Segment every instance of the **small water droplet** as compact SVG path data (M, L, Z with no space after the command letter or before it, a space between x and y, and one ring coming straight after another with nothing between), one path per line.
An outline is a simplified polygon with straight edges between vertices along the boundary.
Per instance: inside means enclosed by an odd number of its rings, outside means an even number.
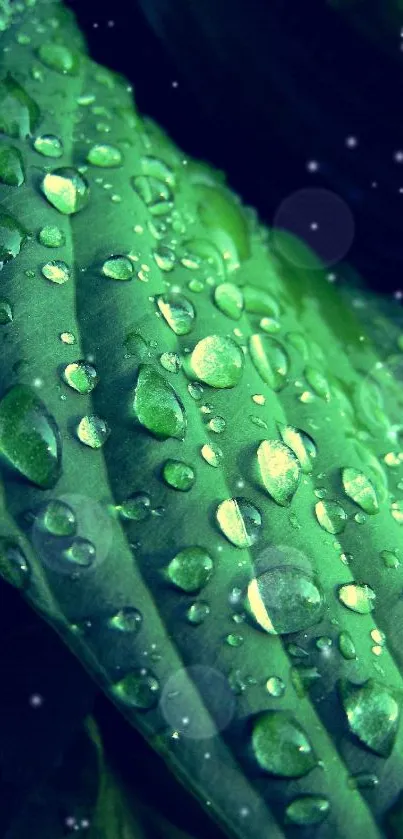
M344 530L347 519L347 514L338 502L334 501L320 501L315 506L315 511L317 519L321 527L329 533L335 535L342 532Z
M246 548L251 546L256 543L261 534L262 518L259 510L253 504L243 497L237 497L224 500L219 505L216 511L216 517L221 531L228 541L237 547L242 548Z
M94 144L90 149L87 155L87 162L95 166L105 168L117 167L121 165L122 161L122 153L117 147L106 144Z
M157 297L156 303L165 320L172 330L177 335L187 335L192 329L194 324L195 312L193 305L188 299L181 294L173 293L168 293Z
M14 216L8 214L0 211L0 262L4 263L13 259L19 254L22 247L26 243L27 232Z
M128 257L120 255L114 255L105 260L102 266L102 271L103 275L109 278L117 280L126 281L132 279L134 272L133 263Z
M1 577L14 587L20 590L26 588L30 579L30 567L26 558L21 548L18 543L4 537L0 537L0 571Z
M142 615L137 609L130 607L125 607L120 609L107 619L106 624L109 629L122 633L136 634L140 630L142 622Z
M71 215L77 213L85 207L89 199L89 185L85 178L74 167L61 167L45 174L41 184L41 189L50 204L56 208L61 213L65 215Z
M204 338L197 343L188 361L190 373L200 381L214 388L231 388L237 385L242 375L244 363L244 356L240 348L232 339L215 335Z
M172 271L175 265L176 258L175 253L172 249L166 246L162 245L153 251L153 256L156 263L159 268L164 272L168 272Z
M179 439L184 439L186 428L186 418L184 406L172 386L150 365L140 365L133 404L134 413L139 423L157 438L163 440L172 437Z
M249 343L249 349L251 358L255 368L264 382L270 386L273 390L278 391L282 389L286 384L289 367L289 361L287 353L280 343L266 334L261 335L256 334L251 336Z
M107 423L102 419L95 415L87 415L81 419L77 427L76 431L78 439L84 444L93 449L101 448L107 440L110 433L110 429Z
M96 556L96 552L94 544L87 539L80 537L75 537L67 548L61 552L63 559L74 567L88 568L95 562Z
M85 361L77 361L69 364L64 368L63 375L63 380L74 390L81 394L87 394L92 392L99 380L97 373L94 367Z
M338 597L341 603L352 611L361 614L369 614L375 607L375 602L376 596L374 591L369 585L353 583L341 585L338 591Z
M338 637L338 643L340 652L346 660L353 660L357 658L354 642L350 634L346 631L341 631Z
M280 677L276 676L272 676L267 679L266 684L266 689L270 696L278 698L284 695L285 691L285 683Z
M379 506L376 492L372 484L366 476L359 470L351 468L344 468L342 471L342 481L344 490L347 496L353 500L366 513L372 515L379 512Z
M170 459L165 462L163 468L163 477L165 482L172 488L182 491L189 491L193 485L195 480L195 473L193 468L188 464L182 461Z
M77 75L79 64L78 57L71 49L64 45L55 43L42 43L38 50L38 56L44 65L50 69L54 70L64 75Z
M292 715L286 711L273 710L264 712L255 719L252 730L252 747L257 762L261 769L273 775L286 778L296 778L304 776L318 764L311 744L304 730Z
M167 351L161 354L159 360L161 364L164 369L171 373L178 373L181 368L182 364L181 360L178 354L174 352Z
M70 279L70 270L68 266L64 261L58 260L51 260L44 264L41 269L41 272L44 277L50 281L56 284L62 285Z
M183 591L189 593L193 593L198 591L204 587L211 578L214 568L214 564L212 559L205 549L198 547L188 547L178 553L170 562L166 570L167 576L170 582Z
M324 597L322 591L314 577L297 567L285 565L269 569L250 581L245 601L245 608L257 624L268 633L282 635L303 630L319 622L323 615L324 609Z
M320 824L328 815L330 811L330 805L328 799L315 795L305 795L296 798L288 805L285 811L285 815L286 821L299 826L311 826Z
M0 325L3 326L8 324L13 321L13 313L10 301L4 298L0 298Z
M257 449L257 456L259 469L261 479L265 488L277 504L284 506L289 504L297 488L300 478L300 465L293 451L286 445L276 440L264 440Z
M239 320L242 314L244 304L242 290L232 283L222 283L215 288L214 295L214 300L218 309L228 317L234 320Z
M279 431L283 441L295 454L299 462L304 473L309 474L313 469L313 462L317 455L317 449L314 440L305 432L292 426L278 423Z
M61 441L59 431L55 421L37 395L36 391L24 385L15 385L0 399L0 457L10 466L33 483L44 489L52 488L59 478L61 469Z
M210 608L207 602L199 600L201 601L194 601L188 609L186 613L187 620L193 625L197 626L203 623L210 613Z
M0 131L9 136L16 138L24 139L33 133L39 123L40 117L40 111L37 104L9 72L0 82Z
M53 158L58 158L62 156L64 151L63 144L60 138L52 134L44 134L36 137L33 142L34 149L43 156Z
M400 718L400 708L394 691L370 678L359 686L343 678L340 682L340 691L344 710L346 714L350 731L372 752L385 758L391 754L394 745Z
M65 236L62 230L55 226L49 225L44 227L39 231L38 238L39 241L43 246L52 248L60 247L65 244Z
M139 492L132 495L119 505L116 508L122 518L135 521L143 521L148 518L151 512L151 500L149 495L143 492Z
M309 385L316 395L320 397L326 401L330 401L330 389L327 380L321 371L311 366L306 366L304 373L305 377Z
M205 444L201 449L201 454L204 460L211 466L215 467L219 467L224 455L220 447L214 444Z
M159 683L153 673L147 669L141 668L127 673L121 680L114 684L111 690L113 696L122 703L137 710L148 710L154 707L158 701L160 689Z
M11 186L21 186L25 180L25 170L22 156L19 150L15 147L4 143L0 148L0 183Z
M42 508L37 518L37 524L44 530L54 536L65 537L72 536L76 533L77 527L77 522L75 514L72 508L64 502L56 499L52 499Z

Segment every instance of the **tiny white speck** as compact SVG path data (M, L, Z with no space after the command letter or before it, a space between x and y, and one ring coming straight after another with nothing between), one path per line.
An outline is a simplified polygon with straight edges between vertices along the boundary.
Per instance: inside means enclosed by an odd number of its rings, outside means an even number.
M32 694L29 699L29 703L31 707L36 708L40 707L43 703L43 698L41 695L37 694Z
M314 160L311 160L307 162L306 167L309 172L314 172L318 171L319 167L319 165L318 161Z
M313 221L310 225L310 229L314 231L316 231L317 230L319 226L318 223L314 222Z
M355 148L358 144L358 138L355 136L351 135L346 138L345 143L348 148Z
M173 88L177 88L179 83L177 83L179 82L175 80L171 82L171 84Z
M394 154L394 158L395 162L399 163L403 163L403 150L397 150Z

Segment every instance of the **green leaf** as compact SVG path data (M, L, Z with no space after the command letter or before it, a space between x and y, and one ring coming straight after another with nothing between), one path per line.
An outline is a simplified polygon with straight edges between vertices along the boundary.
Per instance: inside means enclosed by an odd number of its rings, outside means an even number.
M403 689L402 442L401 315L396 303L387 315L378 301L358 307L329 284L315 255L301 260L305 245L277 231L273 247L268 233L213 170L185 157L152 121L139 117L126 82L90 61L72 17L57 2L13 7L12 24L2 35L0 126L19 154L27 177L18 185L0 178L5 217L0 223L5 259L1 285L14 317L0 327L4 336L0 374L0 448L2 455L1 572L66 641L129 721L136 726L224 830L236 839L294 836L292 820L312 819L319 837L379 839L403 777L403 730L399 723ZM380 795L364 792L362 776L375 776ZM172 476L172 462L184 464L189 480ZM384 353L379 333L388 335L389 356ZM338 685L349 683L349 698L342 699ZM384 737L372 729L381 719Z

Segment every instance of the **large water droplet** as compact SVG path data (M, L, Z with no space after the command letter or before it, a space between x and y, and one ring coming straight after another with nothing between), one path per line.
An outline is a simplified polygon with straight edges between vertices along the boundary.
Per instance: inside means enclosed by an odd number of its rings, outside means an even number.
M0 131L12 137L24 139L35 131L40 119L40 111L37 104L10 74L7 74L4 79L0 82Z
M368 514L376 514L379 510L378 500L375 489L367 477L359 470L352 468L344 468L342 471L342 482L345 493L349 497Z
M87 415L82 418L79 423L76 431L78 439L84 444L93 449L101 448L107 440L110 434L110 429L107 423L101 418L95 415Z
M249 343L250 356L255 367L264 382L270 386L273 390L278 391L282 389L286 383L286 379L289 367L289 361L287 353L280 343L273 338L266 334L256 334L251 336Z
M22 156L19 150L14 146L3 144L0 148L0 182L6 185L13 186L21 186L25 180L25 170Z
M9 214L4 212L0 212L0 262L4 263L13 259L20 253L21 248L25 242L27 237L27 232L17 219Z
M288 505L292 498L297 488L300 477L300 465L292 450L286 445L276 440L264 440L257 449L257 456L261 479L265 488L277 504L284 506Z
M222 283L215 288L214 299L217 308L221 311L228 317L234 320L239 320L242 314L244 304L242 291L235 285L231 283Z
M215 335L204 338L197 343L191 355L190 360L186 359L190 374L202 382L215 388L232 388L238 383L242 375L244 363L244 355L240 348L232 339Z
M330 500L331 501L320 501L315 506L315 511L317 519L322 528L333 535L340 533L344 530L347 519L347 514L338 502Z
M133 262L127 257L123 255L113 255L104 262L102 268L102 273L107 277L113 279L126 281L131 279L134 274Z
M153 673L147 669L141 668L130 672L123 677L120 681L114 684L111 690L113 696L127 706L139 710L148 710L154 707L158 701L160 688L159 683Z
M286 821L299 826L311 826L320 824L328 815L330 811L330 805L328 799L315 795L305 795L294 799L287 807L285 811Z
M87 156L87 161L94 166L106 168L117 167L122 163L122 153L118 148L107 144L95 144L90 149Z
M262 518L259 510L253 504L243 497L225 499L219 505L216 512L216 517L220 528L225 537L235 546L241 548L246 548L255 544L261 534Z
M64 261L58 260L53 260L44 264L41 269L42 275L47 279L56 284L62 285L70 279L70 270L68 266Z
M301 726L288 711L265 711L258 716L253 725L252 736L252 746L256 760L261 769L273 775L281 777L294 778L302 777L318 764L311 744L306 734Z
M37 525L41 527L46 532L54 536L65 537L72 536L76 533L77 527L77 520L74 511L69 505L62 501L56 499L52 499L42 508L37 518Z
M89 199L89 185L85 178L74 167L61 167L45 174L41 186L41 190L51 205L55 207L61 214L70 215L77 213L85 207Z
M184 406L172 386L150 365L140 365L133 404L134 413L139 423L158 438L163 440L172 437L184 440L186 429L186 418Z
M340 586L338 592L338 596L341 603L352 611L361 614L369 614L375 607L376 594L370 586L365 584L350 583Z
M178 553L171 561L166 569L167 577L175 586L188 593L193 593L198 591L204 587L211 577L214 569L214 564L212 559L205 549L200 547L188 547Z
M63 375L64 381L74 390L81 394L87 394L92 392L99 380L99 378L95 369L92 365L85 361L77 361L69 364L64 368Z
M180 491L186 491L190 490L194 483L195 479L195 473L192 467L188 464L182 461L170 459L165 462L163 468L163 477L166 483L171 487Z
M372 679L369 679L359 686L346 680L341 680L340 689L344 710L346 714L350 730L365 746L376 754L386 758L391 754L394 745L399 723L400 709L395 693L384 685L377 682Z
M245 606L258 625L268 633L281 635L304 630L320 621L324 611L324 597L317 581L310 575L299 568L291 566L278 566L270 569L251 580L248 587Z
M59 431L55 421L37 395L35 391L25 385L16 385L3 396L0 402L0 456L10 466L33 483L44 489L52 488L59 478L61 467L61 441Z
M65 244L65 237L63 231L56 226L49 225L44 227L39 231L38 238L40 243L46 247L54 248L60 247Z
M71 49L64 45L55 43L43 43L38 50L38 55L40 59L45 66L58 72L64 75L76 75L78 71L79 65L78 57Z
M44 134L36 137L33 142L33 146L36 151L46 157L54 158L58 158L62 156L64 151L61 139L54 135L50 134Z
M158 297L156 301L159 309L164 318L172 330L177 335L187 335L192 329L194 324L195 312L193 305L186 297L181 294L172 293L168 293Z
M18 543L4 537L0 537L0 576L17 589L23 589L28 585L30 578L30 568L27 560L21 548Z
M301 466L303 472L309 474L313 469L313 462L317 454L317 449L314 440L305 432L292 426L278 423L279 431L283 441L295 454Z
M120 609L108 618L106 624L108 628L120 633L124 633L137 634L141 627L142 621L142 615L137 609L130 607L125 607Z
M259 314L279 319L280 309L277 302L271 295L260 288L246 284L242 289L246 312L250 313Z

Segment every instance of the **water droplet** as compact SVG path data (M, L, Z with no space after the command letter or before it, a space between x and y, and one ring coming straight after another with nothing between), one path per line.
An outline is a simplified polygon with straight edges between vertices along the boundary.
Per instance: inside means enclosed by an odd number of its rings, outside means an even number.
M154 707L158 701L160 688L159 683L154 675L151 671L141 668L128 673L118 682L114 684L111 691L113 696L127 706L140 710L148 710Z
M62 501L54 499L47 502L45 506L41 509L40 513L37 519L37 524L44 530L54 536L65 537L72 536L76 533L77 527L77 520L74 511L69 505Z
M60 138L51 134L44 134L36 137L33 142L34 149L43 156L53 158L58 158L62 156L64 152L63 144Z
M186 613L187 620L192 624L197 626L203 623L210 613L210 608L207 602L203 601L194 601L188 609Z
M270 696L278 698L284 695L285 691L285 683L280 677L272 676L267 679L266 684L266 689Z
M155 261L157 265L163 272L168 272L174 269L176 258L175 253L171 248L162 245L153 251L153 256Z
M270 386L273 390L278 391L284 387L289 368L289 361L287 353L280 343L266 334L256 334L251 336L249 343L250 356L255 367L264 382Z
M280 566L269 569L250 581L245 602L245 607L258 625L268 633L282 635L303 630L319 622L324 612L324 598L318 582L310 575L301 569L293 566Z
M77 75L79 65L78 56L74 53L65 45L54 43L43 43L38 50L38 56L44 65L50 69L54 70L64 75Z
M99 380L99 378L95 369L92 365L84 361L78 361L69 364L64 368L63 375L64 381L74 390L81 394L87 394L92 392Z
M215 288L214 295L214 300L218 309L228 317L234 320L239 320L242 314L244 304L242 291L235 285L231 283L222 283Z
M352 611L361 614L368 614L374 609L376 596L374 591L370 586L365 584L350 583L339 586L338 595L340 602Z
M260 320L260 328L265 332L269 334L274 334L278 333L281 329L281 325L279 321L278 321L273 318L265 317Z
M243 636L237 633L231 633L226 636L226 643L230 646L234 648L237 648L243 645L244 641L244 640Z
M62 247L65 243L65 236L62 230L55 226L48 225L43 227L39 232L38 237L40 244L46 247Z
M30 576L30 568L27 560L20 546L15 542L4 537L0 537L0 574L3 579L16 588L20 590L26 588L29 582Z
M163 182L163 180L150 176L140 175L135 177L131 181L133 188L140 198L149 209L152 215L163 215L168 213L172 210L173 194L169 185Z
M174 293L168 293L157 297L156 301L158 308L169 326L176 335L184 335L189 334L192 329L194 324L195 312L193 305L187 298L180 294Z
M128 257L120 255L113 255L104 262L102 266L102 273L107 277L113 279L126 281L132 279L134 272L133 263Z
M117 167L121 165L122 161L122 153L118 148L107 144L95 144L90 149L87 156L87 162L95 166L104 168Z
M380 756L385 758L389 756L393 749L399 723L400 709L397 699L393 691L384 685L378 683L371 678L360 685L353 684L347 680L341 680L340 689L343 707L346 714L350 731L370 750Z
M265 711L257 717L253 725L252 736L252 746L256 760L261 769L273 775L281 777L294 778L302 777L318 764L311 744L304 730L288 711Z
M72 345L76 343L76 340L74 335L70 332L64 332L60 334L60 340L64 343L68 345Z
M173 488L182 491L186 491L190 490L194 483L195 479L195 473L192 467L182 461L170 459L166 461L163 467L163 477L166 483Z
M264 440L257 449L257 456L261 479L265 488L277 504L284 506L288 505L292 498L297 488L300 477L300 467L297 459L293 451L286 445L276 440Z
M62 285L70 279L70 269L64 261L58 260L52 260L42 265L41 272L44 277L54 283Z
M42 180L41 189L50 204L56 208L61 214L70 215L77 213L85 207L89 199L89 185L85 178L74 167L61 167L46 174Z
M216 517L220 528L225 537L235 546L241 548L246 548L255 544L261 534L260 530L262 525L262 520L260 512L253 504L243 497L225 499L219 505L216 512Z
M79 423L76 431L78 439L84 444L93 449L97 449L102 447L108 438L110 433L110 428L104 420L95 415L87 415L82 418Z
M306 795L295 798L288 806L285 811L285 815L286 821L299 826L311 826L320 824L328 815L330 811L330 805L328 800L320 796L312 795Z
M198 591L204 587L211 578L214 568L213 560L204 548L197 547L188 547L178 553L171 561L166 569L167 577L175 586L187 593L193 593Z
M186 430L186 418L184 406L172 386L150 365L140 365L133 404L134 413L139 423L157 438L162 440L172 437L179 439L184 439Z
M350 634L346 631L342 631L338 637L338 643L340 652L346 660L353 660L357 658L354 642Z
M15 138L24 139L35 131L40 119L40 111L36 102L32 99L21 85L8 73L0 82L0 131L5 134Z
M27 237L27 232L15 217L0 211L0 262L4 263L9 261L16 257L20 252L21 248L25 242Z
M303 472L309 474L313 469L313 462L317 455L317 449L314 440L305 432L292 426L278 423L279 431L283 441L295 454L301 466Z
M349 777L348 782L349 788L354 789L372 789L376 787L379 783L379 778L375 774L362 772L355 775Z
M10 302L4 298L0 298L0 325L5 326L13 321L13 313Z
M209 429L215 433L220 433L224 432L226 427L226 423L224 418L220 416L216 416L209 419L208 425Z
M379 511L379 507L376 492L370 481L363 473L356 469L350 468L344 468L342 471L342 482L345 493L349 497L368 514L375 514Z
M117 505L117 510L122 518L137 521L142 521L148 518L151 512L151 501L150 497L147 493L139 492L133 494L120 505Z
M315 511L317 519L321 527L329 533L335 535L342 532L344 530L347 519L347 514L338 502L334 501L320 501L315 506Z
M96 550L94 544L87 539L80 537L75 537L70 545L66 549L62 551L62 555L63 559L74 567L88 568L95 562L96 556Z
M205 444L201 449L201 454L204 460L211 466L218 468L223 458L223 452L220 447L214 444Z
M0 401L0 456L6 463L33 483L44 489L52 488L59 478L61 469L61 443L59 431L55 421L33 389L23 385L16 385L5 394Z
M326 401L330 401L330 390L329 385L324 375L318 369L311 366L307 366L304 372L305 378L315 394L322 398Z
M174 352L168 351L161 354L159 360L161 364L164 369L171 373L178 373L181 368L182 364L181 360L178 354Z
M232 388L238 383L242 375L244 363L244 356L238 345L230 338L213 335L205 338L198 342L190 356L189 367L190 373L202 382L215 388Z
M276 300L271 295L260 288L251 285L247 285L242 288L245 308L248 313L265 315L277 319L279 318L280 312L279 306Z
M396 569L400 564L395 552L388 550L383 550L380 555L383 560L385 567L390 568Z
M130 607L125 607L120 609L114 614L107 619L107 627L118 632L135 634L140 630L142 622L142 615L137 609Z
M0 148L0 183L11 186L21 186L25 180L25 170L22 156L19 150L14 146L3 144Z

